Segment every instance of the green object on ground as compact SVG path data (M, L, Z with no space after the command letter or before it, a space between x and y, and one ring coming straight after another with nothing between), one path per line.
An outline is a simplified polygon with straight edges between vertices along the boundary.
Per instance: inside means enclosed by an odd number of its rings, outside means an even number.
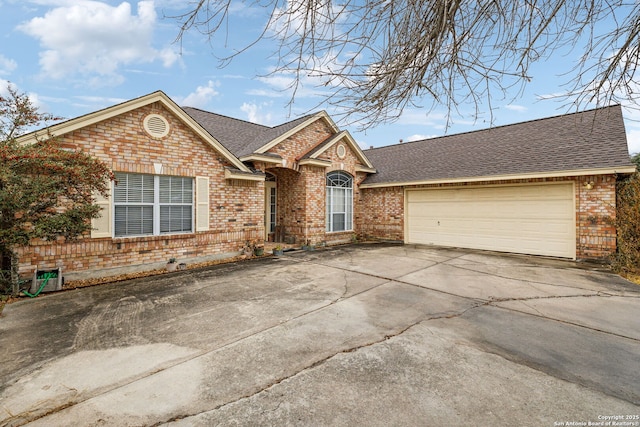
M47 284L50 278L57 278L57 273L53 272L47 272L41 277L43 281L41 285L35 294L32 294L25 290L22 291L24 294L32 298L33 298L39 295Z

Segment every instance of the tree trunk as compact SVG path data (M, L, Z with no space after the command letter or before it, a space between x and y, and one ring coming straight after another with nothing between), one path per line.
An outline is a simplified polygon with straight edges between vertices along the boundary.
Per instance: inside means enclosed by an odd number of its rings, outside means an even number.
M11 261L10 270L10 276L12 288L12 296L18 296L20 291L19 287L20 285L18 270L19 264L19 259L18 254L14 251L10 251L10 257Z

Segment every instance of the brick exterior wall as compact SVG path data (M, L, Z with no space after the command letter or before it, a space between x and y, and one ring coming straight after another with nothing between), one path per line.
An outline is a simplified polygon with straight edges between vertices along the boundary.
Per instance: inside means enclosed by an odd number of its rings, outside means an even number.
M588 176L519 180L512 180L456 184L447 184L360 189L360 203L361 210L357 222L357 232L371 238L381 239L404 240L404 188L470 187L482 185L509 184L520 184L546 182L575 182L576 242L576 258L580 260L605 260L616 251L616 232L612 222L616 215L615 184L617 178L613 175ZM584 184L593 181L593 188L588 190Z
M357 229L357 233L365 238L369 238L385 240L402 241L404 238L404 189L401 187L384 187L386 188L364 189L360 189L360 194L358 204L360 208L358 214L356 225Z
M284 168L269 169L276 177L276 194L277 198L276 207L276 225L283 228L285 236L291 241L295 243L302 243L305 237L305 227L306 223L305 204L306 195L303 177L300 172Z
M203 141L158 102L75 131L64 135L62 139L66 147L85 151L103 161L116 172L155 174L155 164L162 164L162 174L188 177L209 176L210 231L196 233L128 238L107 238L97 239L86 236L75 242L36 242L20 250L20 273L29 275L35 268L42 269L61 267L68 278L81 278L115 274L132 269L140 270L158 268L173 256L180 262L198 261L236 255L247 240L261 240L264 236L264 184L259 182L224 180L224 168L229 162L210 145ZM160 139L151 137L143 130L143 119L150 113L160 114L168 120L171 130L166 137Z
M124 238L92 238L85 236L75 242L58 241L54 243L38 241L20 250L20 274L30 274L35 268L42 269L61 267L68 279L114 275L123 272L159 268L170 258L176 257L181 263L236 256L246 241L261 241L264 237L264 183L224 179L224 167L230 164L222 155L192 132L189 127L163 107L161 103L155 103L72 132L61 137L66 147L85 151L103 161L116 172L156 174L158 165L162 165L161 174L188 177L209 176L209 231L183 234ZM359 185L368 174L357 171L360 161L346 141L339 141L324 151L317 159L331 162L329 167L299 164L306 154L335 134L325 120L319 119L268 151L279 155L286 161L283 168L257 163L252 166L276 175L277 193L277 224L284 228L286 235L297 243L330 244L349 242L354 233L361 237L403 241L404 237L404 187L360 189ZM616 233L611 221L615 218L615 175L594 176L415 186L405 188L424 188L566 181L575 181L577 259L604 259L616 251ZM326 174L337 169L354 177L353 200L354 230L326 233ZM171 132L164 138L153 138L143 130L143 119L151 113L160 114L168 120ZM346 154L342 157L337 154L339 145L346 147ZM584 187L584 182L593 182L593 188L589 190Z
M298 161L307 153L332 136L334 132L323 119L318 119L305 128L268 150L268 153L276 154L282 157L285 162L284 167L289 168L295 168Z
M576 219L577 259L605 259L616 252L616 229L613 223L616 217L616 177L612 175L602 175L598 176L585 176L576 180ZM593 188L588 190L583 183L593 182Z
M299 165L299 161L308 153L335 134L332 128L323 120L319 119L271 149L267 152L280 155L283 159L285 167L272 168L258 162L254 166L276 176L277 188L277 225L284 228L285 236L299 244L333 244L349 242L356 229L356 219L359 214L359 190L358 185L367 175L356 171L357 166L361 165L356 155L351 149L348 143L341 141L334 144L321 154L318 159L332 162L330 167L323 167L308 165ZM348 173L354 177L354 230L326 233L326 174L336 170L340 170ZM346 153L342 158L338 155L337 149L338 145L344 145Z

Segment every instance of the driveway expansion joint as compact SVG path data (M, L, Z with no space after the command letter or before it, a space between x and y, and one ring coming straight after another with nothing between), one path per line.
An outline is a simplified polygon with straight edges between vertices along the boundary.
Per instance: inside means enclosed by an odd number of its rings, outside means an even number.
M280 336L278 330L271 334L269 331L284 325L285 330L295 328L298 320L304 325L324 317L312 315L326 309L328 314L343 313L350 314L349 309L357 309L367 327L360 330L360 323L354 323L342 333L329 336L329 345L316 346L318 351L311 353L296 364L274 365L280 369L272 370L270 365L263 365L261 360L257 361L256 370L267 374L232 389L233 393L217 394L221 398L204 400L197 406L169 406L160 414L156 414L145 424L157 425L205 414L226 408L215 415L224 415L228 410L233 412L244 406L246 399L251 399L248 403L254 404L254 396L265 393L259 400L271 401L267 408L262 408L265 414L269 411L277 410L281 403L263 397L272 396L283 389L291 387L295 377L302 375L301 379L306 381L334 365L330 360L338 356L337 361L341 361L341 355L355 352L373 346L372 352L389 349L399 344L416 341L420 345L431 346L430 341L419 341L416 337L426 330L434 330L443 327L465 342L474 333L466 330L459 334L458 327L470 324L491 327L503 324L495 322L501 321L509 322L510 328L514 324L522 329L508 328L502 332L499 327L495 329L497 337L495 341L486 341L497 345L504 342L509 344L502 353L491 353L476 345L472 346L486 354L494 354L519 365L528 367L557 379L602 393L608 393L619 400L624 398L624 393L636 392L637 386L630 385L637 376L634 370L636 365L633 356L622 359L620 355L635 355L634 349L638 348L637 344L639 340L597 328L609 329L608 323L592 323L580 324L574 322L584 322L584 318L570 315L566 316L558 312L566 309L563 303L535 303L539 301L573 299L577 308L588 310L594 307L606 308L621 307L621 319L636 308L640 292L629 289L604 275L577 275L570 273L556 283L569 283L567 285L539 282L535 279L552 281L553 274L541 273L535 268L546 268L538 263L522 264L527 268L524 275L532 277L535 281L520 280L516 277L522 270L507 270L514 264L502 264L491 261L480 267L499 274L474 270L472 263L482 264L482 258L469 259L469 265L452 265L453 255L444 253L450 257L445 261L438 262L432 261L431 252L415 253L411 261L399 265L400 257L389 251L371 253L372 258L359 258L356 251L343 251L339 249L335 255L325 256L305 252L302 257L288 257L284 263L279 259L277 263L291 265L304 262L309 264L300 264L299 271L308 268L320 272L316 277L323 277L331 268L331 280L327 282L327 288L318 293L310 293L306 287L301 285L296 276L282 286L291 291L292 295L286 294L293 300L313 300L314 304L306 304L303 310L288 311L283 314L279 312L278 317L270 318L265 321L256 316L250 318L258 323L250 323L251 328L240 329L220 341L210 341L216 348L202 347L179 360L175 359L161 366L148 366L153 369L143 372L139 370L137 375L122 377L124 380L117 383L113 381L103 388L94 388L82 393L69 393L68 399L65 403L53 401L49 402L54 408L42 408L42 412L48 414L40 415L30 408L14 416L9 422L25 423L45 417L60 418L69 417L77 409L81 412L84 408L69 408L77 405L82 407L84 402L110 393L121 394L119 389L146 377L150 377L196 359L195 367L201 366L197 359L206 355L220 351L246 340L240 348L250 356L253 348L253 336L258 341L276 339ZM608 389L599 386L598 368L609 367L608 363L599 364L599 359L585 356L588 352L579 353L583 358L584 366L570 371L569 379L549 373L548 367L554 368L557 360L569 360L568 366L573 366L574 354L570 345L571 339L565 340L577 331L582 336L588 336L598 347L593 348L613 348L625 350L615 355L625 364L617 363L611 367L613 373L628 379L622 386L615 384ZM505 338L502 334L510 329L517 331L524 330L531 324L539 325L541 329L541 338L538 349L543 358L547 354L543 352L550 351L551 356L562 356L540 362L533 357L527 359L531 345L526 334L521 337L523 344L519 347L514 344L509 336ZM408 277L404 278L403 270L427 270L438 265L448 265L446 271L451 273L454 278L448 278L450 282L438 283L433 279L439 271L427 272L426 279L411 283L400 279L412 280ZM233 298L234 294L230 294L228 299L220 298L220 292L210 292L211 297L207 300L211 302L231 303L233 309L233 303L248 301L258 304L271 300L272 295L269 288L264 288L258 298L255 292L249 293L246 298ZM397 291L406 293L403 298L398 298L396 307L398 311L388 318L380 320L376 317L365 317L381 313L386 309L385 300L379 298L388 296ZM474 275L485 275L507 280L495 280L503 287L494 292L496 296L487 295L495 291L477 287L483 283L494 283L485 276L480 284L472 282ZM196 292L206 287L219 286L221 282L208 273L207 277L194 277L194 281L203 280L202 286L185 288L184 292ZM637 321L633 323L621 320L613 326L620 326L614 331L624 334L627 330L621 326L637 325ZM548 341L547 337L563 339L555 349ZM467 291L466 285L473 285L482 291L478 294ZM509 287L512 280L519 280L517 291ZM314 323L308 331L313 334L320 325ZM575 291L576 295L548 295L548 293L570 293ZM377 305L369 312L367 304L375 301ZM492 372L487 372L487 382L495 379ZM542 388L547 387L549 380L545 378L540 384ZM409 297L429 302L419 305ZM515 356L524 355L522 360L506 357L510 354ZM217 362L227 358L214 355L213 359ZM376 289L380 290L369 297L366 293ZM575 381L584 375L590 381ZM619 387L623 391L611 393L614 387ZM589 298L590 302L581 303L581 298ZM584 328L580 332L567 326ZM368 354L369 350L364 350L357 357ZM469 273L456 272L454 268L471 272ZM199 309L208 309L207 304L201 304ZM414 333L401 336L415 327ZM388 277L401 274L399 280ZM463 319L448 322L444 319L458 319L465 316ZM535 296L517 297L527 293ZM7 412L11 409L16 414L15 408L4 408ZM399 339L385 344L385 340ZM36 417L27 422L25 417ZM465 256L457 253L455 259ZM435 289L429 286L437 287L439 284L442 289ZM365 294L363 298L350 299ZM185 318L185 313L175 315ZM528 409L530 413L536 414L535 410ZM528 395L526 391L522 394L526 399ZM544 285L557 287L547 289ZM186 310L187 316L194 312ZM411 310L410 315L406 314L405 310ZM289 353L288 347L282 347L286 349L285 354ZM343 301L347 301L344 306L339 305ZM198 310L199 315L207 312ZM51 299L51 306L57 301ZM432 297L437 303L431 304ZM339 258L343 252L347 256ZM469 295L481 295L481 297L473 297ZM338 315L337 320L345 320ZM429 325L425 322L437 321ZM610 343L615 343L617 347L612 347ZM156 421L165 417L166 421ZM446 310L455 306L455 310ZM238 364L240 370L245 367ZM568 391L577 391L570 387ZM486 320L491 317L491 324ZM618 378L611 374L610 378ZM55 416L56 411L62 413ZM412 277L422 277L418 274ZM448 360L444 360L444 367ZM598 354L607 354L602 351ZM518 401L513 399L512 404ZM478 343L472 340L472 344ZM548 391L553 392L550 387ZM513 337L518 338L514 333ZM421 267L416 269L422 263Z
M460 317L467 312L483 305L479 303L458 312L450 312L430 314L411 324L394 333L386 334L380 339L341 350L316 361L289 375L274 380L255 391L249 394L244 395L228 402L223 403L213 408L200 411L196 413L184 414L174 416L169 419L158 422L152 425L154 427L207 413L213 412L248 399L263 393L267 392L278 385L284 382L323 365L323 364L339 355L353 353L365 348L371 347L385 342L389 340L400 336L416 326L432 320L449 319Z

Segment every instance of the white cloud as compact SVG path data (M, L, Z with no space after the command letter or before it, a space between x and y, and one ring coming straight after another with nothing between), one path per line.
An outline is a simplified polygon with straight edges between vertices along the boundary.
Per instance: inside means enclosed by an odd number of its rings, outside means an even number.
M629 101L627 101L627 105L622 105L623 116L625 120L625 124L628 148L630 154L640 153L640 106L636 105Z
M191 93L184 98L176 98L176 101L179 105L192 107L197 108L202 108L206 107L213 98L220 93L214 88L220 85L218 84L220 83L209 80L207 86L198 86L195 91Z
M272 116L270 112L263 113L262 108L271 106L269 103L263 103L259 105L255 103L244 103L240 108L243 112L247 114L247 120L253 123L256 123L264 125L269 125L272 121Z
M629 151L630 154L640 153L640 129L627 130L627 139Z
M246 91L247 95L264 97L275 98L280 98L284 96L284 93L266 89L251 89Z
M103 77L111 84L118 84L123 80L118 74L119 67L126 64L160 61L167 68L178 60L179 55L169 48L158 50L152 46L153 33L157 19L153 1L140 1L137 5L137 16L132 14L131 5L125 1L115 7L104 3L90 0L80 0L72 2L64 2L59 6L50 10L42 17L37 17L20 25L18 29L39 40L43 50L40 54L40 62L42 73L49 77L59 79L78 73L95 76L93 82L100 84Z
M0 55L0 75L7 75L9 74L17 68L17 64L15 60L8 58L1 54Z
M30 92L27 94L29 99L33 106L37 108L40 112L43 112L47 110L47 108L46 104L42 101L37 93L33 92Z
M331 94L330 90L346 86L347 82L337 76L344 67L340 62L340 58L331 51L320 57L310 57L302 58L300 64L301 70L296 70L294 65L289 65L287 69L277 69L273 67L268 68L266 75L258 77L257 80L269 86L269 90L259 89L252 90L250 94L275 98L282 97L292 97L294 94L296 99L311 98L328 98ZM292 58L292 64L299 59Z
M70 105L84 112L90 111L94 111L106 108L118 104L128 101L129 99L120 98L114 97L92 96L73 96L73 100L70 100ZM60 102L58 99L52 102Z
M30 101L33 106L37 108L39 112L43 113L47 112L47 106L38 94L34 92L30 92L26 94ZM8 89L10 85L19 94L26 93L21 90L19 86L14 83L7 80L0 79L0 96L8 96L9 93Z
M0 96L7 96L8 94L8 86L13 83L6 80L0 78Z
M465 126L472 126L477 123L472 120L467 120L462 117L455 120L448 115L449 113L416 109L405 109L402 113L397 122L398 124L405 125L411 125L428 126L438 130L446 131L448 126L454 125Z
M293 72L289 73L282 72L278 74L272 74L257 78L257 80L269 86L269 91L263 90L251 90L252 94L257 95L261 94L268 97L290 97L295 93L295 99L314 98L326 95L319 85L320 80L302 74L296 83L296 78Z
M434 135L436 134L428 135L419 134L415 134L410 136L405 139L406 142L418 141L422 140L437 137L442 135Z
M508 110L519 112L525 112L529 109L527 107L519 105L509 104L511 105L507 105L504 107Z

